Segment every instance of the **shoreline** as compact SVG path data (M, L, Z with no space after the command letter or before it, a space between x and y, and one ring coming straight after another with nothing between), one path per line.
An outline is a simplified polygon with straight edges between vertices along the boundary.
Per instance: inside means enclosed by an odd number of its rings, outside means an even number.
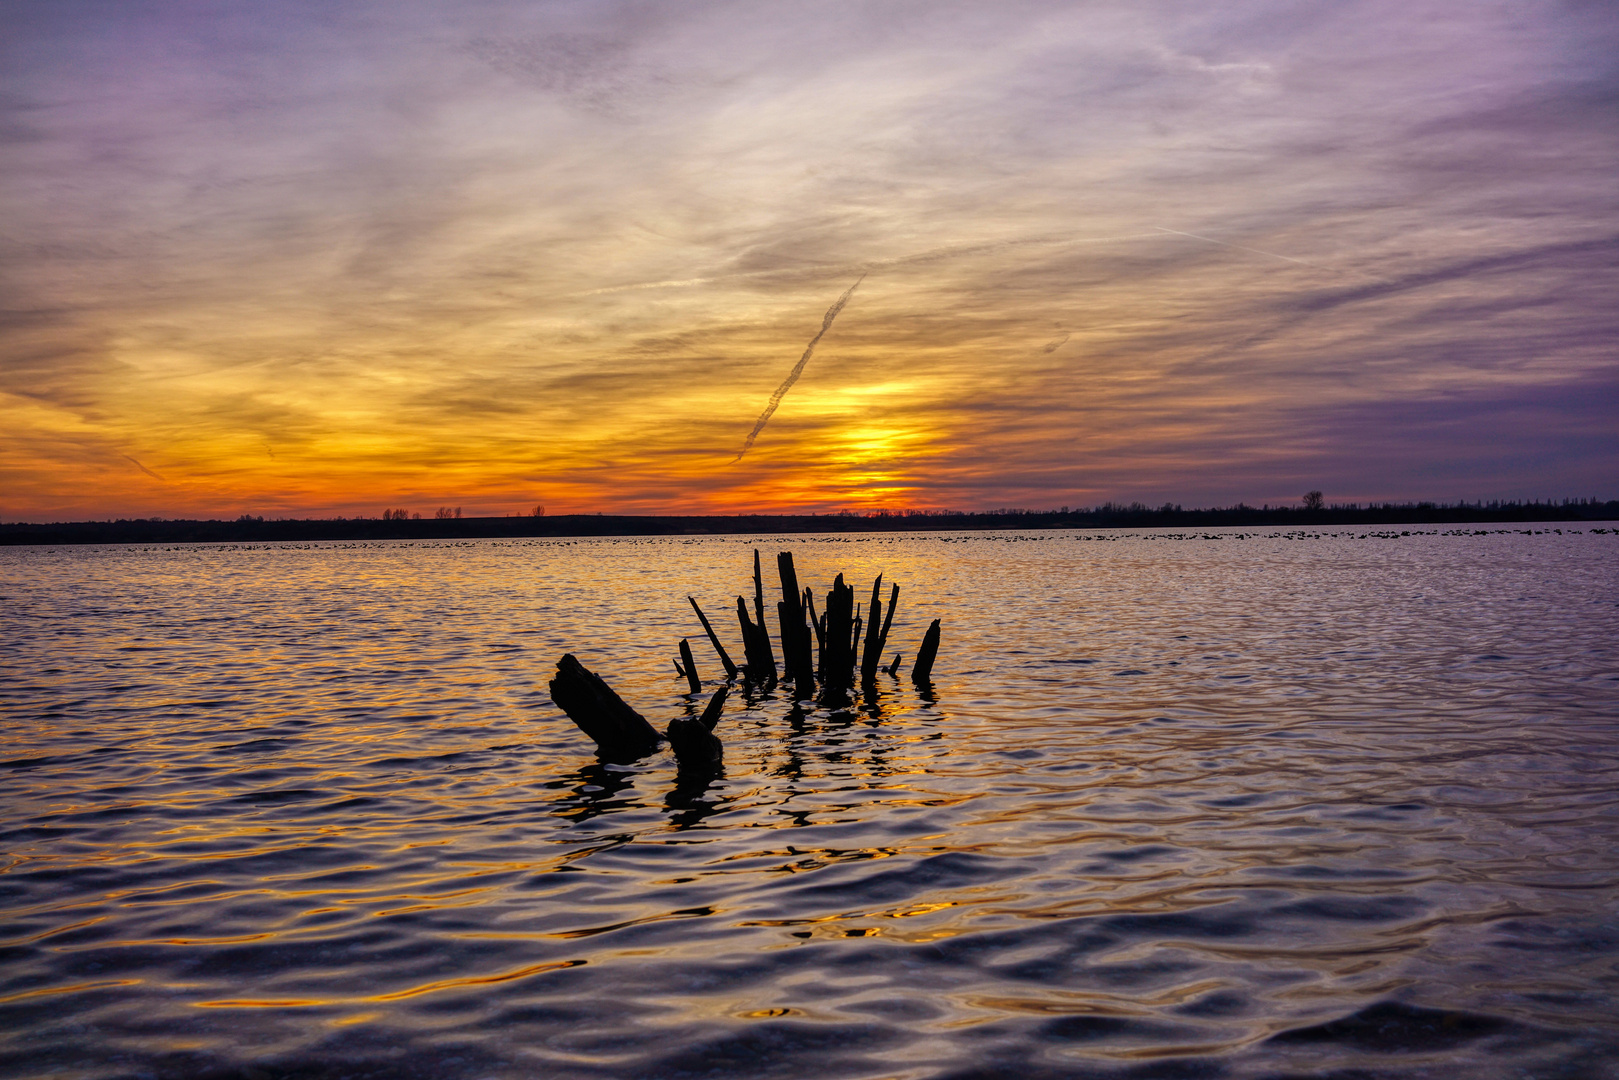
M343 519L127 520L0 524L0 546L358 540L418 540L627 536L692 536L761 533L856 533L1150 528L1303 527L1619 521L1619 499L1605 502L1496 504L1488 506L1419 504L1323 509L1237 507L1193 510L1110 507L1074 511L892 515L588 515L386 520L367 518Z

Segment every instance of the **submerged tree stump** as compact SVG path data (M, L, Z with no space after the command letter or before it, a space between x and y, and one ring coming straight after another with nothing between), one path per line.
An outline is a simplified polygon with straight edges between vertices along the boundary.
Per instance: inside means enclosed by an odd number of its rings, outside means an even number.
M745 680L757 686L770 687L776 683L775 667L768 636L761 624L756 624L750 619L744 597L738 596L736 601L740 629L744 640L744 651L746 662L743 673Z
M713 772L723 765L723 745L713 733L728 693L728 687L722 685L708 703L701 717L678 717L667 726L666 735L682 772Z
M876 577L864 619L853 589L840 573L825 596L823 610L817 615L813 590L800 586L791 552L781 552L777 560L783 599L775 606L779 622L783 677L794 684L794 699L801 702L814 696L819 683L819 705L836 710L849 707L858 676L861 694L869 707L877 701L876 674L897 675L901 660L899 653L887 667L882 667L900 588L893 584L885 605L882 595L883 577ZM681 716L670 722L662 735L599 677L586 669L572 654L563 655L549 684L552 699L595 744L602 756L611 761L630 762L656 750L667 739L684 773L716 773L722 766L723 746L714 732L730 687L720 686L699 717ZM765 619L761 558L755 548L752 615L745 597L735 598L747 664L743 671L747 688L767 691L776 684L778 668ZM916 656L910 675L927 700L932 701L929 681L940 643L940 620L931 623ZM689 639L681 639L675 669L687 680L690 695L702 689ZM695 598L687 597L731 680L739 672Z
M874 583L868 609L869 617L860 667L862 686L874 682L881 659L883 649L882 630L883 606L881 596L882 575L880 573Z
M695 662L690 648L688 639L682 638L679 643L680 661L677 665L677 670L688 680L689 690L691 694L701 693L701 682L695 667Z
M793 682L797 699L813 697L815 680L813 656L806 598L811 595L808 589L800 589L791 552L778 553L777 562L783 597L777 608L785 678Z
M822 648L819 667L821 688L820 701L823 706L840 707L849 701L848 693L853 684L854 650L853 642L858 632L858 619L855 615L854 593L839 573L826 597L822 619Z
M764 595L762 580L761 563L759 551L756 547L753 552L754 560L754 583L755 587L754 606L756 624L754 629L760 667L757 680L775 683L777 676L777 670L773 650L765 620Z
M571 654L566 654L558 662L556 675L550 680L549 688L552 699L582 731L593 739L602 755L610 760L629 761L653 752L663 739L647 720L628 705L598 676L588 670Z
M935 661L940 641L940 620L934 619L930 626L919 649L910 677L915 683L922 684L930 681L932 668Z

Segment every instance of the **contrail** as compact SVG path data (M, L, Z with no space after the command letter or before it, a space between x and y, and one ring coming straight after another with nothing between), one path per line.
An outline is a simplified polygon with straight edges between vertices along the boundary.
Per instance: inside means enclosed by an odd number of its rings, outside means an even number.
M1187 237L1296 264L1318 270L1360 277L1384 283L1386 279L1360 271L1323 265L1259 249L1232 243L1200 235L1159 226L1152 226L1158 231Z
M735 281L837 273L858 269L866 271L887 269L982 254L1013 247L1061 247L1089 244L1099 244L1138 239L1163 239L1166 231L1153 226L1155 231L1095 237L1055 237L1045 236L1001 240L941 247L887 259L851 263L823 264L724 274L682 279L673 279L608 286L567 294L569 298L612 294L631 291L688 287Z
M738 462L753 445L786 394L801 375L815 348L866 275L863 273L856 281L826 312L821 329L810 341L800 359L783 382L772 395L768 404L757 420L755 426L746 438L744 446L732 463Z
M1170 229L1159 226L1152 226L1160 231L1188 237L1232 248L1286 261L1313 268L1318 268L1314 264L1298 259L1242 245L1236 244L1178 230Z
M166 484L166 480L162 477L143 465L137 460L131 456L125 454L120 456L122 456L132 463L145 474Z

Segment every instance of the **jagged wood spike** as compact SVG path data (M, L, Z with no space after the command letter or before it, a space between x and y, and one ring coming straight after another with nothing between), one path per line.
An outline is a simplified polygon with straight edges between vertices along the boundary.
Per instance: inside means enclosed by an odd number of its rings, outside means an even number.
M852 641L855 632L853 591L844 581L843 575L839 574L826 598L825 610L822 615L823 637L820 670L822 687L821 702L826 705L837 707L847 704L847 692L852 685L854 655Z
M784 671L784 676L793 682L800 699L813 695L815 676L809 629L806 623L806 611L803 594L800 590L792 552L782 552L776 557L784 600L777 606Z
M762 669L772 683L776 678L777 672L773 648L771 645L764 613L764 597L759 549L754 548L755 615L758 633L759 662L763 665Z
M779 552L776 559L783 600L777 605L779 638L781 646L783 677L797 684L802 681L804 676L799 667L798 635L803 629L803 616L794 563L791 552Z
M761 640L768 646L768 641L761 627L755 625L748 615L746 602L743 597L737 596L737 609L747 661L745 678L756 685L764 686L775 685L774 664L762 655Z
M810 623L813 628L816 641L816 648L818 652L825 649L824 628L822 621L816 614L814 607L813 591L806 587L804 591L804 601L806 610Z
M687 679L691 694L701 693L701 685L688 639L682 638L679 643L679 649L683 668L681 672ZM679 664L676 669L681 669Z
M735 679L738 673L738 669L719 640L708 619L692 596L688 596L688 600L698 617L727 674L727 679Z
M931 678L931 671L935 661L940 641L940 619L934 619L925 635L911 672L912 682L925 683Z
M716 725L720 717L729 692L729 687L722 685L710 699L699 719L708 730L712 731Z
M887 609L884 615L878 650L879 657L885 651L897 603L899 588L897 584L892 584Z
M882 602L880 594L882 577L879 573L873 587L869 610L869 620L860 664L862 684L873 682L880 664L880 659L882 650L881 639Z
M754 627L748 612L746 602L742 596L737 596L736 601L737 613L740 631L742 635L746 667L745 676L749 681L758 682L762 677L762 670L757 661L757 648L754 638Z

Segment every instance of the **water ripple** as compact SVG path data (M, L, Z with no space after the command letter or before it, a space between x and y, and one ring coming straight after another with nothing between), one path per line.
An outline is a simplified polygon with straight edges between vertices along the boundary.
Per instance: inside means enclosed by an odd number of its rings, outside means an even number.
M1618 1058L1619 871L1619 612L1612 533L1525 528L891 535L9 549L0 553L0 716L7 738L0 762L0 1073L19 1076L826 1077L1603 1077ZM735 693L723 721L724 775L694 782L663 753L628 766L601 762L544 691L555 658L571 650L658 723L697 707L668 664L680 636L692 637L701 675L719 674L684 597L715 611L751 587L751 546L796 552L801 579L821 589L837 570L901 583L893 640L908 654L931 618L944 619L945 647L930 692L890 679L875 703L847 710L797 708L779 694Z

